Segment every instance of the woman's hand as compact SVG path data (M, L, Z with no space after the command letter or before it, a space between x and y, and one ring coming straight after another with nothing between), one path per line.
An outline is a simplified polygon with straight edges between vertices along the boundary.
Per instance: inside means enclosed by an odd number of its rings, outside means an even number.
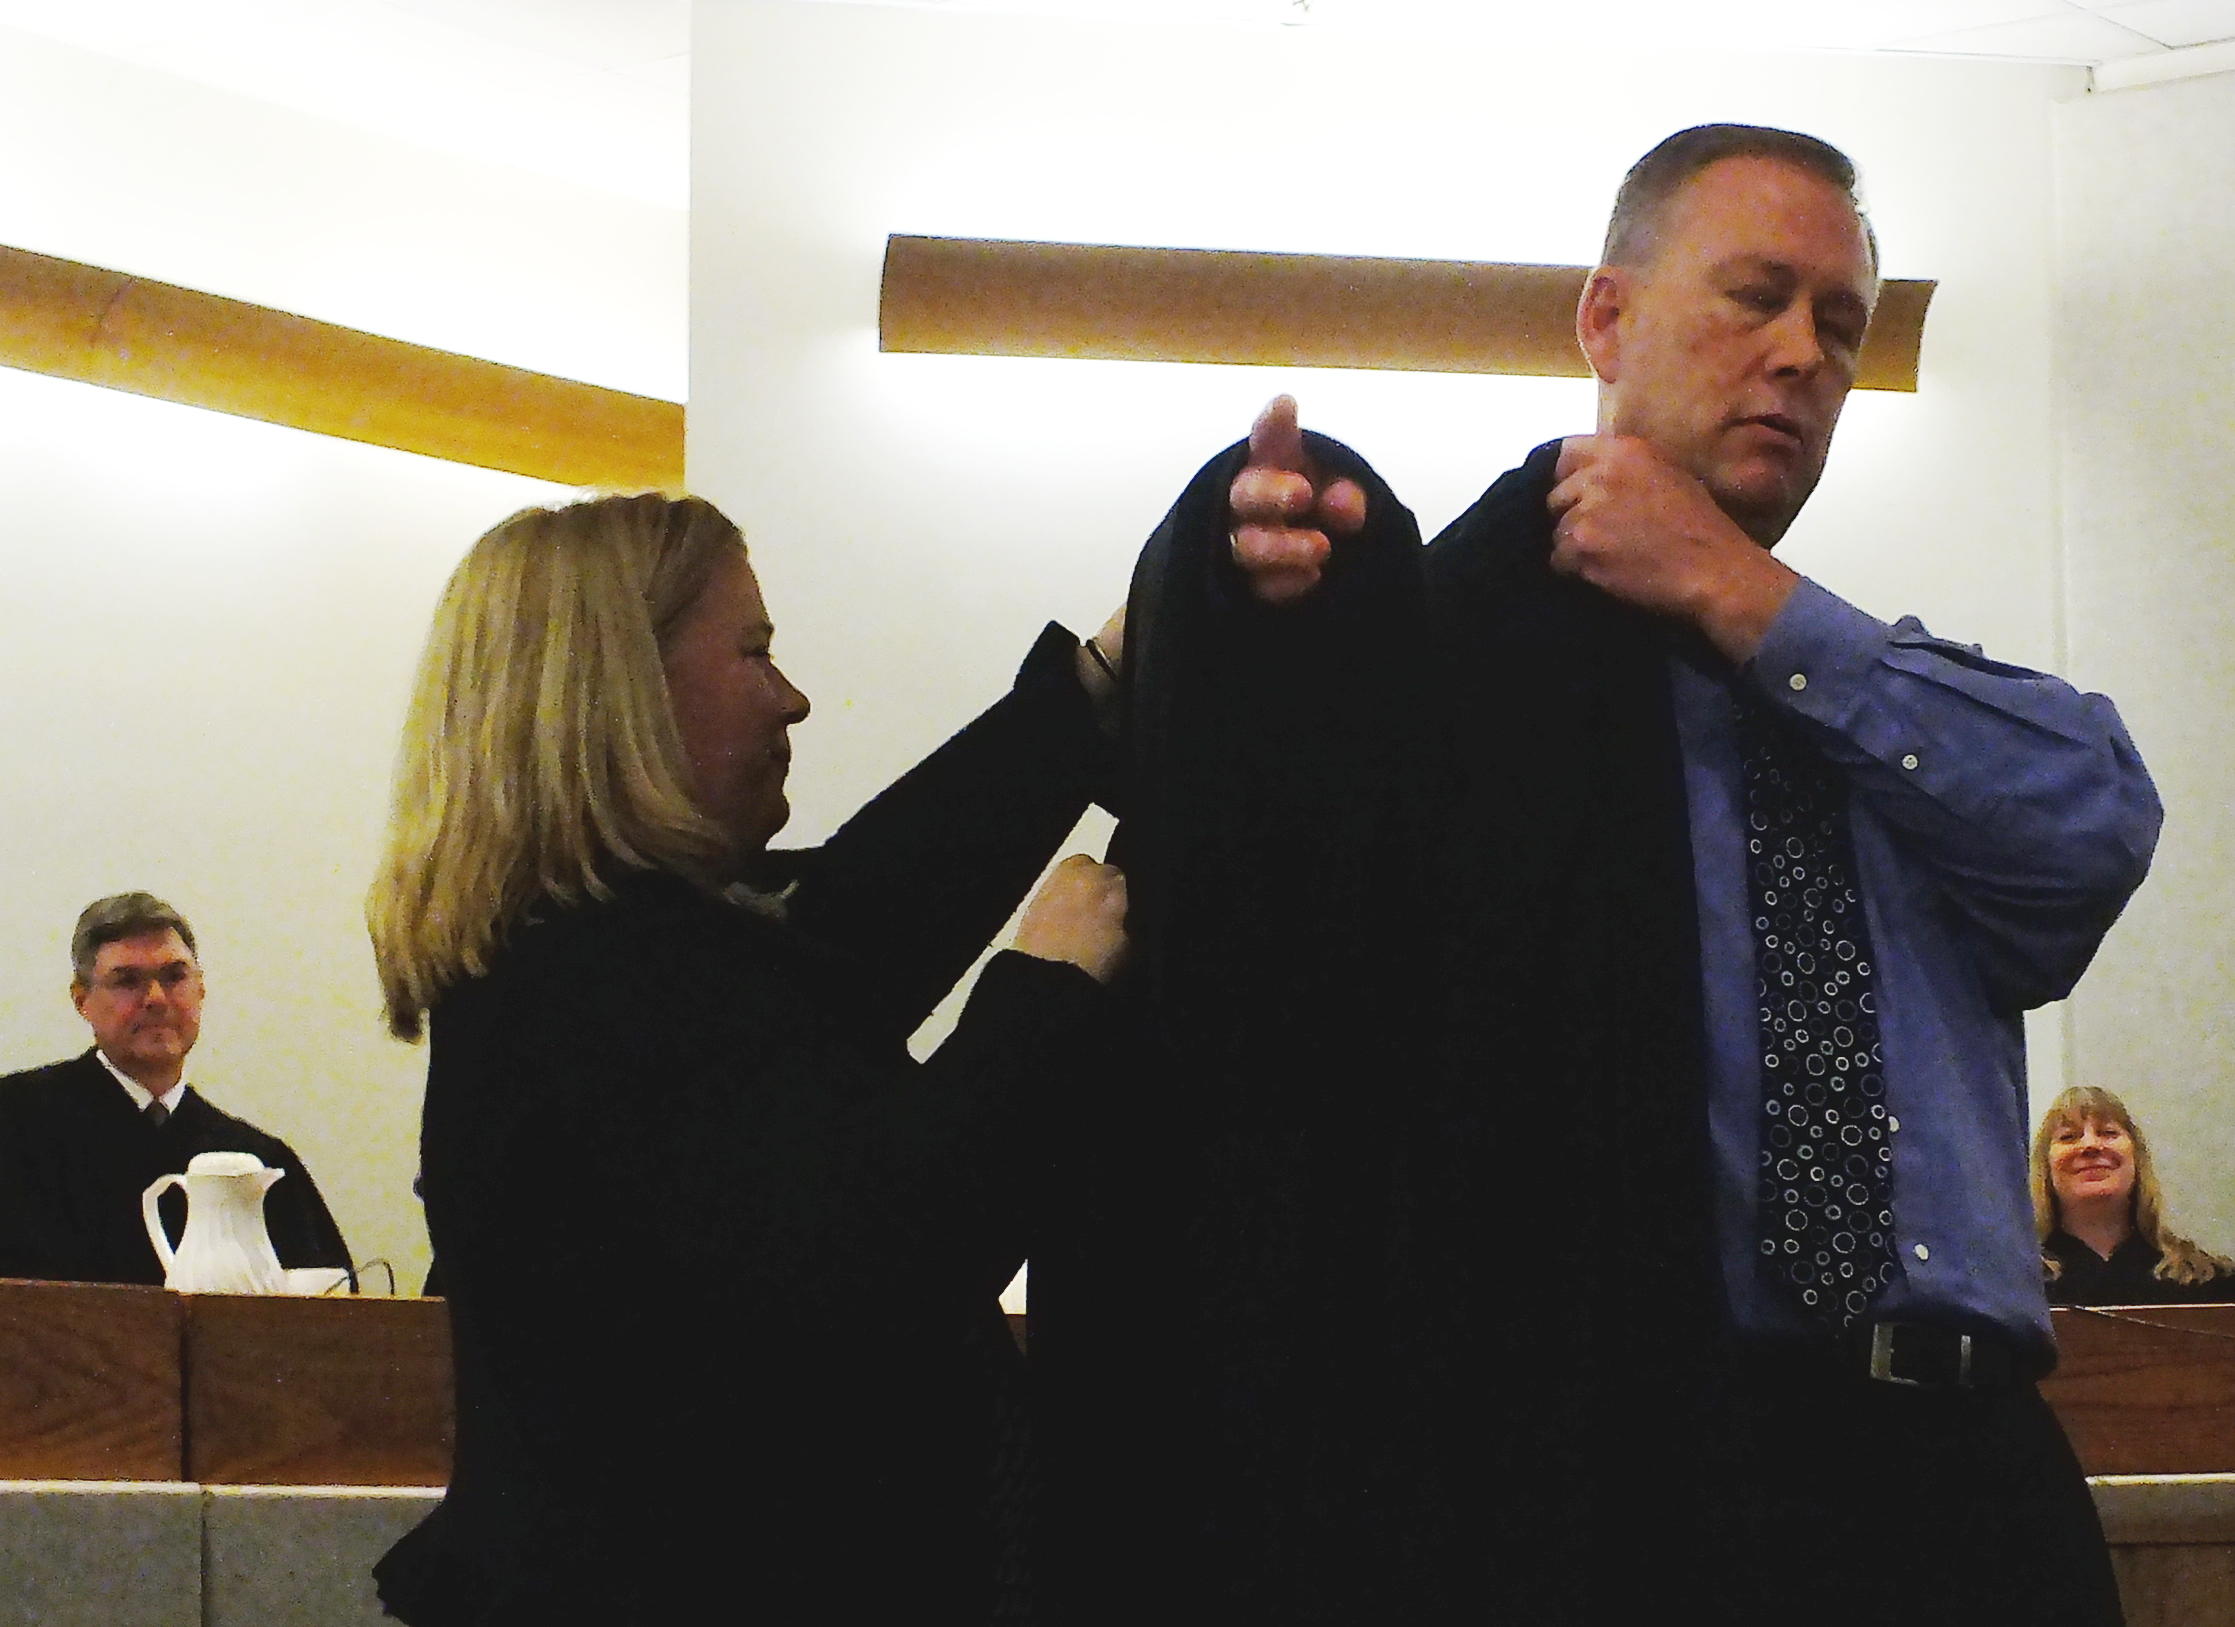
M1032 957L1070 963L1102 983L1108 983L1122 963L1128 946L1125 925L1127 899L1125 879L1121 871L1079 853L1064 858L1042 883L1026 908L1013 944L1016 950Z

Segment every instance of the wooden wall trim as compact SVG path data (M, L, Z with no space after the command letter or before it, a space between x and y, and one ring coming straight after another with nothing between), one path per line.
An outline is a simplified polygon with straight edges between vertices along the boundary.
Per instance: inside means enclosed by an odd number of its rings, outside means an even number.
M1492 373L1587 377L1572 337L1572 311L1587 268L892 236L888 240L878 318L884 351ZM575 487L677 490L683 483L684 406L400 341L257 305L0 245L0 364ZM1864 351L1858 386L1913 392L1932 281L1888 281Z
M1573 337L1574 309L1589 268L895 236L888 237L880 304L880 347L887 351L1585 377L1589 374ZM1864 348L1858 387L1914 392L1923 323L1936 283L1888 280Z
M685 411L681 405L407 343L265 307L8 247L0 247L0 364L343 438L575 486L621 489L681 489Z

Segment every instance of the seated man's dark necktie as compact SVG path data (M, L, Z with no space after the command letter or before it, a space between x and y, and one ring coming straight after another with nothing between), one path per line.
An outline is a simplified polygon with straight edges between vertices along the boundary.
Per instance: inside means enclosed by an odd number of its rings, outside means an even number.
M1844 783L1815 749L1742 687L1735 710L1744 771L1747 859L1756 961L1764 1113L1759 1186L1760 1255L1765 1269L1815 1316L1836 1329L1854 1322L1894 1274L1891 1149L1869 935L1857 886Z
M159 1127L164 1124L170 1115L170 1110L160 1098L153 1098L143 1110L143 1117L152 1126Z

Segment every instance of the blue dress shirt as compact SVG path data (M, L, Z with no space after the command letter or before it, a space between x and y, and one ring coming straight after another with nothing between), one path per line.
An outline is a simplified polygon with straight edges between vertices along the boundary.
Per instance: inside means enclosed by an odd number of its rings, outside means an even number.
M1757 1174L1762 1112L1754 947L1744 866L1739 756L1730 687L1743 682L1800 725L1851 786L1850 815L1858 878L1876 961L1882 1049L1893 1128L1897 1275L1873 1304L1872 1317L2001 1334L2043 1355L2052 1343L2028 1192L2023 1011L2067 995L2147 868L2163 815L2156 791L2112 704L2049 676L1987 659L1975 648L1934 638L1912 617L1889 626L1804 579L1745 668L1716 670L1686 655L1672 658L1672 685L1685 774L1699 909L1718 1228L1730 1308L1740 1332L1767 1339L1808 1337L1812 1324L1795 1300L1758 1271Z

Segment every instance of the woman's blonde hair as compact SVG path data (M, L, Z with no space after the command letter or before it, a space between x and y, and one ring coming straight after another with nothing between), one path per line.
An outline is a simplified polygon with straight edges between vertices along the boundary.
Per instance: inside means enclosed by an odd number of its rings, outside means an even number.
M2229 1261L2168 1230L2164 1224L2162 1191L2147 1140L2119 1097L2098 1087L2076 1086L2064 1090L2048 1107L2034 1136L2031 1160L2031 1188L2038 1240L2044 1242L2061 1227L2061 1213L2050 1170L2050 1152L2058 1132L2068 1125L2080 1130L2091 1122L2123 1129L2130 1142L2135 1176L2131 1197L2133 1230L2161 1256L2153 1274L2177 1283L2195 1284L2234 1268ZM2043 1251L2050 1278L2061 1276L2061 1263Z
M729 842L695 803L662 663L663 646L722 560L744 552L737 527L704 499L612 495L517 513L478 539L451 577L437 606L405 722L384 856L367 900L367 916L391 1032L417 1040L430 1005L459 978L484 973L508 926L537 899L609 895L611 867L665 869L715 887Z

